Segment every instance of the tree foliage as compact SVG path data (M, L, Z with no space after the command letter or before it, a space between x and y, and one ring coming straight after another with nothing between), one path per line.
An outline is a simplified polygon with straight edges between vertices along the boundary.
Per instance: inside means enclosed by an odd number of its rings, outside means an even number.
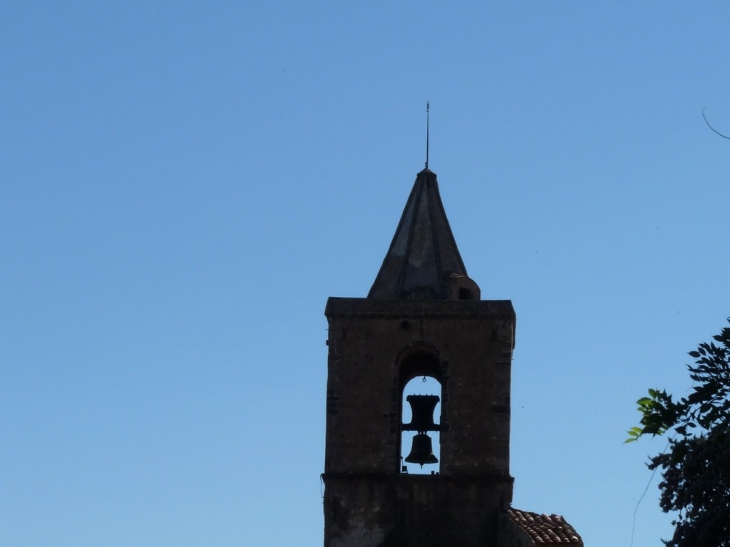
M676 511L677 516L673 523L675 530L672 538L663 542L670 547L730 547L730 327L725 327L720 334L713 337L713 342L700 344L696 350L688 353L696 362L688 366L690 377L695 383L688 396L676 400L664 390L650 389L647 397L638 400L638 409L642 416L640 426L630 429L628 443L648 434L653 436L666 434L670 437L667 451L650 458L649 469L660 469L662 474L660 505L665 512Z

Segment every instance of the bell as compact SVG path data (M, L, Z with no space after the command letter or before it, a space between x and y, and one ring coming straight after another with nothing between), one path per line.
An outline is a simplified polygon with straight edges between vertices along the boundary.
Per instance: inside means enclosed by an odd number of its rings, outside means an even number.
M434 423L433 416L436 404L439 402L439 397L435 395L409 395L406 399L411 406L412 412L411 424L403 424L402 430L407 431L415 431L419 432L432 431L440 431L439 426Z
M433 464L438 463L438 458L433 454L431 437L424 433L418 433L413 439L412 448L410 454L405 459L406 462L420 464L421 468L425 464Z

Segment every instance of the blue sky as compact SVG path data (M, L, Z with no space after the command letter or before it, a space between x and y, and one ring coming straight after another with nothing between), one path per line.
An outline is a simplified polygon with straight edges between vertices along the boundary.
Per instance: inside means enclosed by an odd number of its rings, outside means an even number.
M439 175L442 198L469 274L480 285L483 299L512 299L518 319L513 369L512 456L516 508L564 515L592 547L631 545L656 545L671 532L670 518L658 509L657 477L632 518L650 475L643 462L666 445L663 439L622 446L626 430L637 423L634 401L654 385L681 394L689 387L686 352L719 331L730 311L727 289L730 183L730 143L706 128L701 109L719 130L730 134L729 5L723 2L336 2L7 2L0 19L0 415L0 544L14 547L320 545L323 528L319 474L323 471L327 296L365 296L381 264L416 174L424 165L425 100L431 100L431 169Z

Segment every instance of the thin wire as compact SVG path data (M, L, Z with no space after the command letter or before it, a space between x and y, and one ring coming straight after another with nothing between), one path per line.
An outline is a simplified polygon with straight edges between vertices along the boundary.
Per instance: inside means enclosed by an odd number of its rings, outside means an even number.
M714 132L720 136L726 139L730 139L730 137L727 136L721 133L712 127L705 115L705 111L706 107L702 109L702 113L704 120L709 128Z
M633 547L634 541L634 534L636 522L636 517L639 506L646 494L658 468L654 468L644 491L641 496L637 502L633 515L632 523L631 538L630 547ZM669 441L665 448L662 452L663 454L669 446Z

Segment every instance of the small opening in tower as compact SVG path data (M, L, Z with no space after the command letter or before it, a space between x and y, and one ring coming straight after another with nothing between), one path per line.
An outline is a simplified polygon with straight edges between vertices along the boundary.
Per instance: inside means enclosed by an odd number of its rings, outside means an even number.
M459 288L459 300L473 300L473 294L471 290L467 288Z

